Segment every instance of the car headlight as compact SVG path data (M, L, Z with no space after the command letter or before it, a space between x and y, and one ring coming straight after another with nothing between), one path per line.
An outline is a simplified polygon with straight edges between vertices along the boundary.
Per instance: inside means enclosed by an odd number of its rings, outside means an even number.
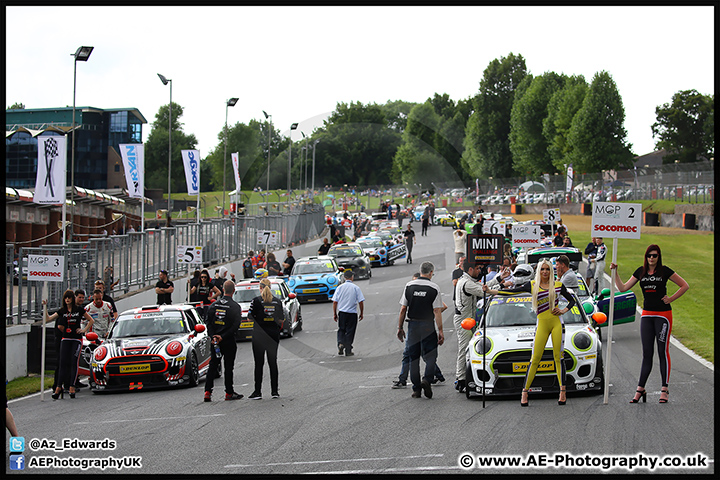
M474 349L477 354L480 355L486 354L490 352L492 348L491 340L485 337L481 337L477 339L474 345Z
M579 332L573 336L572 341L573 345L579 350L584 351L589 349L592 344L592 339L587 333L583 332Z
M337 278L334 276L330 276L328 279L328 283L331 285L335 284L337 282Z
M288 282L288 286L293 287L294 287L295 283L295 279L294 278L290 278Z

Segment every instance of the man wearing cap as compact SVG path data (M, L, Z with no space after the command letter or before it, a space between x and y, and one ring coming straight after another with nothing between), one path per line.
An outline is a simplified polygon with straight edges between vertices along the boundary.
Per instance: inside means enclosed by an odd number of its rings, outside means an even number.
M174 286L173 282L168 279L168 274L166 270L160 270L159 276L159 280L156 284L155 289L157 296L157 304L160 305L166 304L168 305L172 304L172 294L174 290Z

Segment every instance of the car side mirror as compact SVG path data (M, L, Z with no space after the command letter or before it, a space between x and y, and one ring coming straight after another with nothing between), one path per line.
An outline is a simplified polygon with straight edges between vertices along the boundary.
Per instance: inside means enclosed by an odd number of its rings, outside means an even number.
M610 296L611 291L610 288L605 288L601 290L601 294L603 297L607 297Z
M342 272L344 271L344 267L339 266L338 269L341 273Z
M593 313L594 309L594 307L591 302L584 302L583 304L583 308L585 312L585 313L589 315Z
M198 334L203 332L206 330L206 326L202 324L198 324L194 326L194 329L197 335Z
M99 337L97 333L95 332L89 332L84 336L90 341L97 341Z
M296 294L294 293L289 293L288 297L291 299L295 299L296 298Z

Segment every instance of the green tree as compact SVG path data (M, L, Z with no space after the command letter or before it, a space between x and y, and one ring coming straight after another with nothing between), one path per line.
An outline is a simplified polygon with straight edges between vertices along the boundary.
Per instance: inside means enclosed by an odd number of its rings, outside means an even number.
M552 162L552 158L548 150L549 143L543 133L543 123L548 115L548 105L552 96L563 87L566 77L554 72L547 72L540 76L534 77L528 74L517 89L511 113L510 148L513 155L513 166L515 171L535 175L546 173L554 173L556 169Z
M162 105L156 114L152 129L145 144L145 179L147 188L160 188L166 193L168 181L168 147L169 105ZM182 149L196 149L197 140L194 134L183 133L182 124L179 120L183 113L183 107L173 102L172 107L172 126L171 185L173 193L186 191L185 177L181 154Z
M572 153L570 157L574 166L575 171L591 173L620 168L628 168L632 166L633 158L631 147L626 141L626 132L623 126L625 116L621 97L613 80L609 73L603 71L596 74L583 101L583 105L573 118L568 138Z
M543 134L548 144L548 150L551 160L557 171L565 173L567 165L571 163L571 148L567 140L568 135L574 116L581 107L589 86L581 74L580 76L572 76L567 79L563 88L553 94L548 104L548 115L543 122Z
M228 127L227 154L225 157L224 126L218 134L218 145L205 157L204 162L208 164L211 172L211 186L213 190L223 190L223 170L225 173L225 190L229 192L236 189L231 153L239 153L239 175L241 179L243 190L251 189L258 185L258 180L265 171L267 164L261 148L261 132L257 121L251 120L250 125L239 123ZM265 189L265 184L261 184L262 188Z
M401 134L404 130L407 124L407 120L410 110L417 104L415 103L398 100L392 101L388 100L384 105L380 105L385 115L388 127Z
M19 102L15 102L14 104L8 107L7 106L7 110L24 109L25 109L25 105L24 104Z
M462 165L473 177L486 178L492 176L499 178L512 176L514 173L509 145L510 120L515 91L527 74L524 57L511 53L506 57L493 60L485 70L478 94L473 99L474 112L467 122Z
M377 185L389 183L393 157L401 141L401 135L394 129L388 127L388 119L382 107L374 103L365 105L360 102L339 103L324 124L310 139L309 144L316 139L320 140L316 162L316 185ZM297 146L293 146L293 154L302 146L299 141ZM294 162L294 170L299 162Z
M714 157L714 96L704 95L693 89L678 92L673 95L671 103L656 107L656 114L657 122L652 125L653 138L658 137L656 148L660 149L664 148L668 153L663 159L663 163L671 163L677 161L684 164Z

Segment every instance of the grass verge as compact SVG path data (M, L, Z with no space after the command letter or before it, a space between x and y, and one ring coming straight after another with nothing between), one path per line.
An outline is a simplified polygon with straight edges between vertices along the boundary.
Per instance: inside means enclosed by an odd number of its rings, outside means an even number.
M6 386L6 393L8 400L10 400L31 394L39 392L41 388L41 376L38 374L31 374L28 376L15 379L9 382ZM54 380L54 371L45 371L45 388L46 390L51 388Z

